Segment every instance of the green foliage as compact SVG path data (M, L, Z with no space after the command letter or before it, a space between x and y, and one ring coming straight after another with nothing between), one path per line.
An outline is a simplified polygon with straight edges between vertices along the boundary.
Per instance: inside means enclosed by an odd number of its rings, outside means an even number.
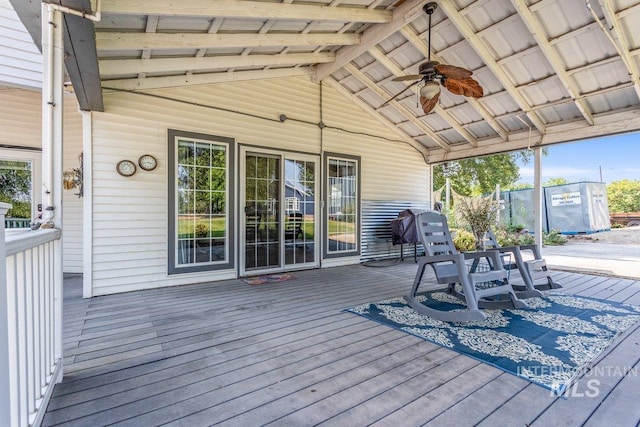
M543 183L542 186L545 187L561 185L564 185L569 183L565 178L559 177L554 177L556 178L551 178Z
M442 165L438 165L434 166L434 188L441 188L445 183L445 172L451 180L451 186L458 194L470 196L475 195L486 194L494 191L497 183L506 188L519 179L519 169L516 163L518 157L518 153L504 153L491 156L487 156L467 159L457 161L449 162L446 168Z
M522 229L517 231L512 228L504 227L500 227L494 232L497 241L500 246L527 245L535 244L535 238L533 235ZM564 245L567 241L566 237L561 234L556 230L552 230L547 233L543 233L543 244L551 246L554 245Z
M8 203L12 205L12 209L8 211L7 217L18 218L31 218L31 162L21 161L0 160L0 202Z
M476 246L476 240L472 233L463 229L458 229L453 240L454 244L457 250L461 252L464 251L473 251Z
M471 230L476 240L476 248L482 251L482 241L486 232L496 225L497 211L497 202L489 197L468 198L462 197L457 199L456 204L456 212L460 223Z
M198 222L195 226L195 236L198 238L202 238L207 237L209 232L209 228L208 225L202 222Z
M560 234L558 230L552 230L547 233L543 233L543 244L551 246L556 245L562 245L566 243L568 239L561 234Z
M532 184L528 183L515 183L513 184L507 188L504 189L507 190L520 190L531 189L535 187Z
M494 232L497 241L500 246L527 245L536 243L533 235L532 235L521 226L515 225L517 226L499 226Z
M526 232L519 234L518 241L518 245L526 245L535 244L535 237L531 234L527 232Z
M609 209L611 213L619 213L636 212L640 211L640 180L623 180L610 183L607 187L607 193Z
M446 162L447 168L442 164L433 166L433 183L435 189L443 188L445 182L446 174L451 180L451 186L458 194L470 196L475 195L488 194L494 191L497 184L500 184L501 188L508 189L513 187L519 178L519 168L515 161L520 160L527 165L532 159L532 152L528 150L524 150L516 152L505 153L450 162ZM547 154L544 148L542 154Z

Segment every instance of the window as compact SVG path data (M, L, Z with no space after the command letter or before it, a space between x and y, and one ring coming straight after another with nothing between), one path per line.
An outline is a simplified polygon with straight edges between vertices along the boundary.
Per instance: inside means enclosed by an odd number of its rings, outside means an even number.
M32 190L32 165L30 161L14 160L0 160L0 202L10 203L13 207L9 211L7 217L14 218L31 218L32 210Z
M233 229L233 190L232 186L233 140L228 138L169 130L169 160L171 173L169 180L169 234L169 274L228 268L233 268L233 237L231 233Z
M39 150L11 150L0 149L0 202L8 203L12 205L5 220L5 227L10 228L18 228L29 227L32 219L38 214L37 210L41 201L41 187L37 187L37 183L41 183L41 154Z
M300 199L297 197L286 197L285 200L285 209L288 213L291 212L299 212L300 210Z
M325 194L326 205L325 228L325 257L360 255L360 200L359 157L325 154L325 176L327 180Z

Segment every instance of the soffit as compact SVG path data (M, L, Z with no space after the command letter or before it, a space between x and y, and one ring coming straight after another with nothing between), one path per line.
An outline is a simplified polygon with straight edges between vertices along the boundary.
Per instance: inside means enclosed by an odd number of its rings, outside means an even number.
M427 116L419 108L414 90L407 90L390 103L384 102L408 84L391 80L396 76L415 73L428 54L427 42L428 18L421 8L426 1L406 0L284 0L262 1L218 0L215 8L206 0L183 0L177 8L170 0L102 0L102 21L94 23L101 87L132 91L196 84L223 84L230 81L308 75L356 98L358 104L423 152L431 162L505 151L640 129L640 0L462 0L442 1L432 17L432 54L442 62L470 69L485 91L485 97L471 100L443 90L439 105Z

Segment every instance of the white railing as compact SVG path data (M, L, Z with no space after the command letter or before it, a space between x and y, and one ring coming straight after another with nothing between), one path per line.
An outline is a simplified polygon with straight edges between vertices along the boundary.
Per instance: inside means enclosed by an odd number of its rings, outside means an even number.
M54 386L62 377L62 287L60 229L24 230L4 233L4 217L9 205L0 202L0 261L4 256L6 263L0 262L0 344L0 424L15 427L40 425Z

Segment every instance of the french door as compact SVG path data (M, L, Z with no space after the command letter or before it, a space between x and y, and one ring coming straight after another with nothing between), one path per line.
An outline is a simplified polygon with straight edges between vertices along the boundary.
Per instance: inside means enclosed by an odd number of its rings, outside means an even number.
M240 240L240 274L245 275L313 267L318 265L318 212L317 189L318 156L242 148L240 160L241 179Z

